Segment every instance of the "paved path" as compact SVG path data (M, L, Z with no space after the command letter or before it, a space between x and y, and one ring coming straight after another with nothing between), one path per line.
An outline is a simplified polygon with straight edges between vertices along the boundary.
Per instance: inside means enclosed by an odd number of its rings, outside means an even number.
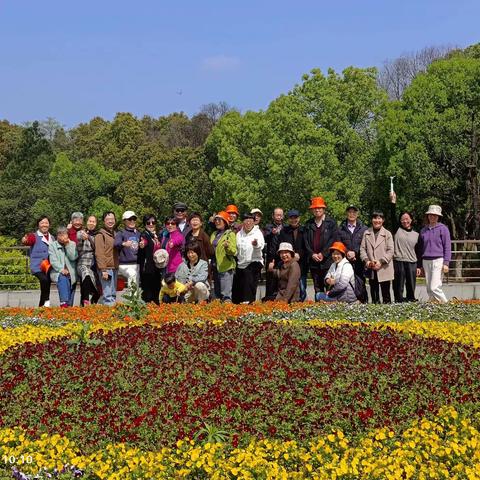
M0 291L0 307L34 307L38 305L39 295L39 290L29 290L27 291ZM454 297L460 299L480 299L480 283L466 283L458 284L444 284L444 291L449 299ZM416 297L421 301L427 300L427 298L425 286L421 285L416 288ZM59 306L58 294L56 288L52 285L51 298L51 302L52 306ZM312 285L307 288L308 299L313 300L314 294ZM258 300L264 295L264 286L258 287ZM75 297L75 304L79 305L80 293L78 287ZM118 298L121 302L122 293L120 292Z

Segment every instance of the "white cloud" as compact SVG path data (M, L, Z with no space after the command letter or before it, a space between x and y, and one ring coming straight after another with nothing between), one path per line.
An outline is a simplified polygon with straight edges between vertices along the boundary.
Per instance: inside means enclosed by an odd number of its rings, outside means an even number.
M231 71L237 69L240 65L240 59L236 57L221 54L216 56L208 57L202 60L202 65L203 69L209 71L218 72Z

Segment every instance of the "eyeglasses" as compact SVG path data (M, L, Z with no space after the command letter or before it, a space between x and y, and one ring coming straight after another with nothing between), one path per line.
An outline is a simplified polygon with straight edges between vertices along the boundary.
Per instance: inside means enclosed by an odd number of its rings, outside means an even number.
M132 217L125 220L129 221L136 221L136 217Z
M147 220L146 225L155 225L156 223L156 221L148 221Z
M182 208L178 208L174 210L176 211L174 212L182 213L186 211L186 209Z
M165 225L168 226L176 226L176 223L174 222L166 222Z

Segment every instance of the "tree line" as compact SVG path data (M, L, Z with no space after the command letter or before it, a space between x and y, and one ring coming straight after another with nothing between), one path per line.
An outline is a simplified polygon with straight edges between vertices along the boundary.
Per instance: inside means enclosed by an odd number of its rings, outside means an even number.
M313 70L288 92L273 100L266 110L241 113L225 103L204 105L192 118L180 113L154 118L147 116L138 118L130 113L118 113L111 122L98 117L67 130L52 119L20 126L0 120L0 234L19 238L25 230L32 228L36 217L46 212L55 223L67 223L72 210L99 215L108 209L119 213L127 207L140 215L150 212L166 216L175 201L186 201L190 209L207 216L233 202L243 211L256 207L267 213L280 206L286 209L295 208L308 215L309 198L324 196L332 216L341 219L347 204L356 203L366 219L373 209L388 209L390 176L394 176L399 209L409 209L420 221L428 204L441 204L454 239L480 238L480 198L478 156L480 137L480 43L464 49L441 48L429 49L386 62L383 69L348 67L342 72Z

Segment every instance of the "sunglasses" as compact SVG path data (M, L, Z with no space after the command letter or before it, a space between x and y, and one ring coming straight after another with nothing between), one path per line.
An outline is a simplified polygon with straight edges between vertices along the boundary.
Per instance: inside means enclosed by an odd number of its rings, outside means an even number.
M132 217L125 220L129 221L135 221L138 219L136 217Z
M171 226L175 225L176 227L176 223L174 222L166 222L165 225L167 226Z
M155 225L156 223L156 221L148 221L147 220L146 225Z
M174 210L176 211L174 212L182 213L186 211L187 210L183 208L179 208Z

